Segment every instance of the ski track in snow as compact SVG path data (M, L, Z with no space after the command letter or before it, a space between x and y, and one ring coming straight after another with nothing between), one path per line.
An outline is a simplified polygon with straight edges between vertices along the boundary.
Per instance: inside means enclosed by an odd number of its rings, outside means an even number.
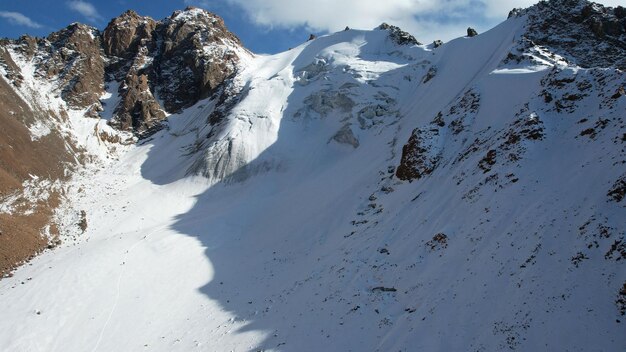
M128 259L128 255L132 252L134 248L143 242L146 241L149 236L150 235L146 235L127 250L124 255L121 265L120 273L117 281L116 294L111 310L102 328L97 341L92 351L93 352L97 351L99 347L108 325L112 317L116 310L120 295L122 278L126 267L126 263Z

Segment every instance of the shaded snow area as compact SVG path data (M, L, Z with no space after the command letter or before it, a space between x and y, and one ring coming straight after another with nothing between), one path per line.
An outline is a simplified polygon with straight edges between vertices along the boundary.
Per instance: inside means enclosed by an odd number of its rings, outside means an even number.
M110 121L114 116L115 109L121 100L119 92L120 83L116 81L112 80L105 85L105 92L100 100L104 110L100 113L100 117L105 120Z
M205 100L168 119L164 129L102 163L96 163L76 176L68 192L76 209L86 210L87 231L54 251L47 252L0 283L0 349L4 351L324 351L626 351L626 319L618 299L626 278L626 218L620 180L625 178L626 97L615 94L625 83L623 72L613 69L584 69L568 65L534 47L519 63L505 58L519 46L525 18L516 17L477 37L456 39L440 47L397 45L385 30L364 31L350 30L315 39L285 53L251 58L218 100Z

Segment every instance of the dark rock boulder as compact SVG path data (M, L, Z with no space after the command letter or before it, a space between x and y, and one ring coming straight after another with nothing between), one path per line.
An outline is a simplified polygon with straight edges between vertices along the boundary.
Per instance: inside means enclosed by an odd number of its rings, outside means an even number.
M388 23L382 23L377 29L381 30L385 30L389 32L389 36L391 40L392 40L399 45L421 45L421 43L413 36L407 32L403 31L399 27L387 24Z
M478 32L474 29L470 27L468 27L467 30L467 36L469 37L473 37L478 35Z
M430 129L421 129L417 128L413 132L407 143L403 146L400 164L397 168L395 174L398 179L406 181L410 181L422 178L430 174L434 171L438 164L440 157L439 153L433 149L432 140L438 137L438 131Z

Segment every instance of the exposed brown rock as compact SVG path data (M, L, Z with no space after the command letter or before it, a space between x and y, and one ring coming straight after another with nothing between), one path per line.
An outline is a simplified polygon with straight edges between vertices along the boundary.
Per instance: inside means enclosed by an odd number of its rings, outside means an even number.
M67 122L67 113L59 116L33 101L27 104L15 91L22 86L24 78L17 62L17 55L35 64L35 78L53 83L70 108L85 109L87 116L97 116L102 109L100 101L106 83L114 80L121 83L118 93L122 96L111 124L121 129L132 131L139 135L146 135L160 128L167 111L174 112L191 105L216 92L226 79L234 74L239 60L238 53L244 51L238 38L228 31L220 18L204 10L189 8L159 22L129 11L112 20L102 34L96 28L75 23L44 38L22 37L16 40L0 39L0 64L6 72L5 79L0 79L0 191L0 201L11 195L17 195L16 212L0 214L0 277L16 264L27 260L46 247L52 248L56 245L54 225L50 223L54 208L58 206L60 196L50 189L54 195L33 205L25 198L19 198L25 181L38 177L42 180L61 180L70 175L82 153L54 127ZM49 135L33 137L28 128L37 123L51 126ZM93 131L98 138L117 143L128 143L97 129ZM84 231L87 222L83 213L79 225ZM157 94L165 102L162 107L155 97Z
M103 33L103 48L106 55L114 56L127 59L133 58L139 51L140 47L148 44L152 39L154 31L156 27L156 23L152 18L139 16L135 11L129 10L118 17L110 21Z
M122 99L116 110L117 117L112 123L113 126L123 130L131 130L141 135L155 128L166 116L164 112L152 93L149 84L147 74L138 72L131 70L126 77L121 88Z
M616 300L616 304L619 312L622 316L626 315L626 283L625 281L623 285L621 288L618 293L617 299Z
M185 12L177 11L157 26L157 32L162 44L159 50L160 54L155 68L158 79L158 86L157 90L160 98L164 101L164 108L171 113L192 105L200 99L208 97L223 82L235 72L237 63L239 59L234 49L241 46L239 39L227 29L221 18L204 10L189 7Z
M38 120L60 119L59 115L54 117L51 112L42 109L34 110L15 93L14 87L7 83L4 79L0 79L0 139L0 202L8 195L21 194L23 181L32 179L31 175L44 179L64 179L66 175L65 170L73 167L75 162L74 155L78 152L72 149L71 141L65 140L54 130L48 135L32 141L28 127ZM0 213L0 278L11 270L17 264L29 259L48 245L48 238L42 236L42 230L50 223L53 209L58 206L58 196L54 194L46 200L33 204L26 199L18 199L15 212L11 214ZM52 235L57 235L52 225L49 230ZM23 214L25 209L33 209L32 213Z
M390 33L389 35L390 39L391 39L399 45L421 45L421 43L412 35L396 26L390 25L386 23L382 23L378 28L380 30L386 30Z
M607 194L607 195L611 200L619 203L620 202L626 197L626 174L616 180L614 184Z
M433 172L437 165L440 157L432 154L425 142L425 132L420 129L415 129L412 134L407 143L403 146L400 164L397 168L395 174L400 180L410 181L421 178Z
M485 173L489 172L490 171L492 166L495 165L497 152L493 149L488 151L486 155L480 161L478 165L483 171Z
M38 69L47 78L59 77L63 98L71 107L84 108L94 105L100 106L99 98L104 93L104 61L101 51L100 33L95 28L81 24L75 23L60 31L53 33L47 38L47 42L40 44L40 49L46 51L49 56L40 62Z
M448 236L443 233L439 233L435 235L434 235L432 239L427 242L426 245L432 251L439 250L447 248L448 244Z

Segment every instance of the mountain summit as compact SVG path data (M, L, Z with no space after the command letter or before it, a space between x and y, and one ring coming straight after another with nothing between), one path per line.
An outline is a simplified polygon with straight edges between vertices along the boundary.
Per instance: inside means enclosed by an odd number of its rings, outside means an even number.
M466 350L486 351L533 350L625 350L626 278L626 144L625 8L608 8L581 0L554 0L512 11L508 19L487 32L460 37L446 43L423 44L399 28L386 23L372 30L351 29L315 38L277 55L257 55L247 51L216 15L191 7L158 22L129 11L112 20L103 32L76 23L43 39L25 37L0 44L0 182L0 251L5 277L0 283L0 347L8 351L46 351L61 345L66 351L149 350L399 351ZM47 246L51 247L15 271L10 268Z

